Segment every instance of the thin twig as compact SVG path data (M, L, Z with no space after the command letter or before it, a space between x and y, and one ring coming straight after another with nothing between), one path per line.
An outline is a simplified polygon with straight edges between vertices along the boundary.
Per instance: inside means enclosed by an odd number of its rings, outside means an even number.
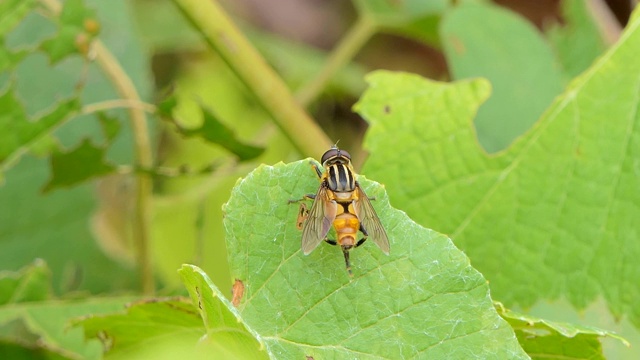
M115 99L113 100L108 100L100 102L84 105L81 110L80 113L84 115L95 113L97 112L110 110L114 109L125 108L129 109L134 108L143 111L147 113L155 113L156 109L155 105L144 102L127 99Z
M367 16L361 16L356 23L341 40L334 50L331 53L328 59L319 73L302 87L296 94L296 98L303 107L308 106L320 93L324 89L331 78L349 62L350 62L366 43L376 32L376 27L374 22Z

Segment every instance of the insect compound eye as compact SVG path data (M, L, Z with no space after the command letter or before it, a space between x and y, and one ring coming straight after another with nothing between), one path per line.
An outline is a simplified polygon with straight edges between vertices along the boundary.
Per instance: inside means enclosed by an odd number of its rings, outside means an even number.
M340 156L349 159L347 160L351 160L351 156L350 155L347 151L343 150L338 150L338 156Z
M321 159L321 163L323 164L330 159L336 157L340 152L341 151L336 148L331 148L330 150L326 151L323 155Z
M340 163L346 163L351 160L351 156L347 151L338 149L337 146L333 146L332 148L324 153L321 159L323 166L327 161L334 160L333 162Z

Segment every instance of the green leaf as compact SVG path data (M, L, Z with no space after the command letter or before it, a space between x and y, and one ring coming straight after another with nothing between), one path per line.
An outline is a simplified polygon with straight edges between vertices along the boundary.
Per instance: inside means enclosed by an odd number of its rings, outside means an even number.
M494 156L488 156L478 145L471 121L479 105L489 94L488 84L483 81L460 82L453 84L436 83L411 75L380 72L369 77L370 88L355 108L372 124L364 144L371 154L362 172L385 183L394 202L420 223L451 235L454 240L472 259L474 264L491 282L492 295L512 307L517 304L527 307L542 299L565 297L576 307L582 308L600 296L606 300L614 316L626 315L640 327L640 288L635 286L640 278L640 247L636 237L640 230L640 194L637 190L640 147L638 132L640 97L640 62L635 60L640 49L640 21L637 14L617 44L585 73L574 80L564 94L560 95L535 126L507 150Z
M552 358L565 359L605 359L599 337L613 337L629 347L628 341L614 333L591 327L581 326L573 324L554 322L521 314L508 310L500 303L496 303L496 307L500 315L509 322L515 331L519 341L525 351L534 359L548 359Z
M244 283L244 295L238 303L241 319L251 331L258 335L272 358L303 358L308 355L317 358L456 358L465 357L526 358L516 341L511 329L496 313L490 298L486 281L470 264L465 255L455 247L447 237L417 225L402 212L390 207L386 194L380 185L360 177L360 182L369 195L376 198L374 206L391 240L391 256L385 256L373 243L366 243L351 253L354 278L348 276L340 250L327 244L321 245L307 257L300 250L301 233L296 227L298 205L287 205L288 201L316 191L318 183L315 173L309 166L309 159L285 165L261 166L237 183L225 208L224 223L232 277Z
M34 354L38 353L38 349L46 349L54 359L59 355L69 358L99 359L102 352L99 342L95 341L86 342L80 328L68 329L68 322L72 318L89 314L97 314L116 311L131 299L119 298L83 300L50 300L50 274L46 265L41 261L36 261L34 264L16 273L3 273L0 277L0 286L3 301L0 305L0 334L6 342L33 349ZM4 293L9 290L9 297ZM3 351L7 348L0 346Z
M190 293L193 304L197 307L207 332L207 342L217 349L216 354L222 358L228 358L265 359L269 357L257 339L256 335L250 332L245 325L239 313L201 269L192 265L183 265L179 272L185 285Z
M7 169L20 155L28 149L29 145L51 131L79 110L80 106L79 101L75 98L69 99L55 104L54 109L43 115L35 119L29 119L23 106L15 95L13 88L9 88L5 92L0 94L0 107L2 111L0 114L0 134L3 134L3 138L0 144L0 172Z
M22 302L35 301L41 301L49 299L52 295L50 286L51 278L51 273L43 260L36 260L32 265L24 268L17 272L0 272L0 306Z
M444 0L430 1L411 0L405 1L371 0L356 0L354 3L361 15L370 17L378 24L382 26L393 27L397 27L405 25L422 18L436 14L442 13L447 7L449 2Z
M440 34L448 64L455 79L479 77L487 78L491 83L493 91L491 97L481 106L475 119L479 141L487 151L494 152L504 149L518 136L524 133L541 115L563 88L563 75L551 49L537 29L525 19L512 12L498 6L472 3L464 3L447 12L443 17Z
M3 36L13 29L37 4L37 0L3 0L0 3L0 42ZM2 70L1 66L0 70Z
M603 53L606 49L603 37L595 21L588 8L588 2L580 0L565 0L561 1L562 11L564 21L562 25L555 23L551 28L546 31L549 40L554 49L558 59L562 65L566 76L573 77L578 75L589 67L596 58Z
M14 68L28 53L27 51L23 50L13 52L8 49L3 39L0 36L0 74L7 72L14 69Z
M105 146L109 146L118 135L120 132L122 127L120 122L117 118L109 116L105 113L101 112L98 115L98 119L100 123L102 130L106 140L105 142Z
M409 36L428 43L434 44L438 44L437 30L437 26L443 13L450 6L449 1L445 0L424 1L420 0L392 1L386 0L356 0L354 3L361 17L368 17L377 27L383 31L397 33Z
M95 146L89 139L84 139L81 144L68 152L55 152L52 156L50 161L51 165L51 177L43 189L44 192L48 192L54 189L72 186L93 178L104 176L114 172L117 168L105 160L106 147Z
M148 355L169 342L174 349L177 347L188 352L182 354L184 359L199 355L196 350L200 350L200 357L202 357L202 349L198 349L196 345L205 332L202 321L196 309L188 299L180 298L170 298L168 299L157 299L130 304L125 312L88 317L75 322L76 325L83 325L87 338L97 338L101 340L109 358L121 358L125 359L144 358L143 355Z
M166 119L174 124L178 132L186 137L199 137L211 143L220 145L225 149L236 155L242 161L250 160L259 156L264 152L264 148L248 145L238 140L233 130L219 120L214 112L201 105L201 109L203 121L200 127L192 129L183 127L172 115L173 110L177 103L175 99L171 98L165 100L160 104L159 109Z
M49 55L51 63L54 64L66 57L74 53L88 54L90 41L96 36L99 26L95 19L95 12L85 7L83 0L66 0L63 5L62 11L60 15L56 20L58 23L58 32L54 37L43 42L40 47L44 51Z

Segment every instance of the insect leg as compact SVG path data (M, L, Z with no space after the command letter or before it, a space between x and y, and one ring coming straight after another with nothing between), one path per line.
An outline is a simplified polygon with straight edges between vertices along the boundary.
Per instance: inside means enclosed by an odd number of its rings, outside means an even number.
M310 161L310 163L312 167L315 171L316 173L319 178L322 178L322 173L318 166L314 162Z
M359 230L362 232L363 236L355 245L354 247L357 247L361 245L367 240L368 236L368 234L362 223L360 223Z
M367 239L368 238L365 233L365 236L358 241L354 247L358 247L364 243Z
M366 237L368 236L368 232L366 230L363 226L361 222L360 224L359 229L363 234L365 238Z
M316 194L306 194L300 199L292 199L288 200L288 204L290 204L302 201L309 200L313 200L316 198Z
M325 237L324 241L331 245L335 245L333 246L337 245L337 241L335 240L333 240L326 238Z
M343 248L343 252L345 260L346 268L348 273L350 277L354 277L353 276L351 269L350 261L349 256L349 250Z

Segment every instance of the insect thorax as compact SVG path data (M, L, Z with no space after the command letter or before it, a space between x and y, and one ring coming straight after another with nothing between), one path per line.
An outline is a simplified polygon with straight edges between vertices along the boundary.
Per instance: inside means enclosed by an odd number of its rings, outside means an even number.
M350 192L355 190L355 178L354 174L351 170L346 164L341 163L338 163L327 166L327 184L330 190L337 192Z

